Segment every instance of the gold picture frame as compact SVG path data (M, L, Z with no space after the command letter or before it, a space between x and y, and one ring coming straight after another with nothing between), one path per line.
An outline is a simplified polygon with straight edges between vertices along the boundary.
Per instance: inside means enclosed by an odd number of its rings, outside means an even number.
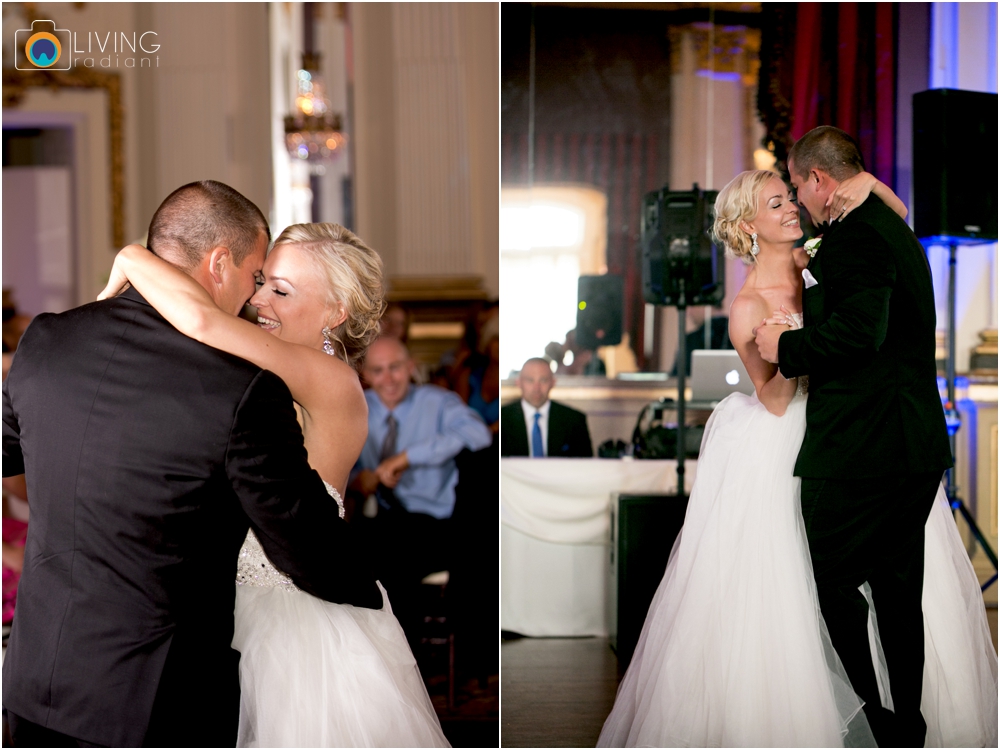
M75 68L69 71L27 71L4 68L2 83L2 97L3 108L18 108L29 88L47 88L54 91L61 89L104 89L108 95L108 114L111 164L110 174L111 186L111 222L113 243L116 248L125 245L124 218L124 175L123 138L123 112L121 100L121 83L119 74L94 70L87 68Z

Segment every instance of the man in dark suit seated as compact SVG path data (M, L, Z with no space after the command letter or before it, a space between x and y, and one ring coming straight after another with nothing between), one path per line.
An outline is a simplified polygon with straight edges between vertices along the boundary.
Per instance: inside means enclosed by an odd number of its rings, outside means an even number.
M593 450L585 414L569 407L549 400L549 393L556 382L548 363L542 358L533 358L525 362L516 381L523 395L520 400L501 408L501 456L561 457L593 457Z

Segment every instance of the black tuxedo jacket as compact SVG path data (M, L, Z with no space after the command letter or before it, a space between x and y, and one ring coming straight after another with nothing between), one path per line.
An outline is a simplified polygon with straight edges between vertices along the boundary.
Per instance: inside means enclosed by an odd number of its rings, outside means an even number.
M326 600L381 607L381 597L359 549L317 474L310 469L288 389L274 374L181 335L132 289L117 299L90 304L59 315L39 315L23 336L3 391L3 476L25 473L31 514L15 617L3 669L3 705L21 718L88 742L111 746L162 745L234 746L238 721L238 653L232 650L237 555L249 527L254 529L271 560L305 590Z
M779 369L785 377L809 375L807 428L794 473L805 478L866 478L946 470L953 463L936 381L934 301L930 270L922 246L903 220L873 195L864 204L825 231L821 245L807 268L818 283L803 291L804 329L783 333L779 340Z
M593 450L585 414L552 400L548 420L547 457L593 457ZM501 408L501 456L530 456L530 449L526 425L520 398L515 402Z

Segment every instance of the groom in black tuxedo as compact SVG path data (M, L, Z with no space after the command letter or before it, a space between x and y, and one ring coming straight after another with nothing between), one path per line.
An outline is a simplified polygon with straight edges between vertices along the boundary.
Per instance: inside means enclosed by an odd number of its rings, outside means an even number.
M921 602L925 524L944 471L953 464L936 378L934 302L931 275L923 248L905 222L873 195L839 222L829 216L826 201L842 180L864 170L860 153L849 135L833 127L821 127L807 133L790 151L788 167L800 203L823 230L822 242L803 274L804 328L792 331L783 326L764 326L757 329L757 342L764 359L777 364L785 378L808 375L807 429L794 472L802 478L802 507L822 611L835 647L859 696L866 702L865 711L879 746L923 747L926 728L920 709L924 650ZM870 584L889 672L894 711L882 709L867 634L868 606L858 587L866 581Z
M274 374L179 334L133 289L120 296L55 315L39 315L24 334L3 390L3 475L25 474L31 514L15 617L3 669L3 698L15 746L234 746L239 714L238 653L232 649L237 554L252 527L270 559L305 591L331 601L380 608L381 596L359 550L318 475L310 468L288 388ZM198 280L221 308L236 315L253 292L270 241L266 221L256 206L230 187L210 181L186 185L170 195L153 216L148 247Z

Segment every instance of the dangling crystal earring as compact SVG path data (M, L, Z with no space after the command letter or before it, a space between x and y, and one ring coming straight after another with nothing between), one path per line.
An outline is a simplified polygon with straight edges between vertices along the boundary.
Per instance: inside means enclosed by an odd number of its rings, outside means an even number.
M751 236L752 240L752 244L751 253L753 256L757 256L760 250L759 246L757 242L757 237L758 237L757 233L752 233Z
M327 355L336 356L336 353L330 339L331 329L325 326L322 330L322 334L324 338L323 350Z

